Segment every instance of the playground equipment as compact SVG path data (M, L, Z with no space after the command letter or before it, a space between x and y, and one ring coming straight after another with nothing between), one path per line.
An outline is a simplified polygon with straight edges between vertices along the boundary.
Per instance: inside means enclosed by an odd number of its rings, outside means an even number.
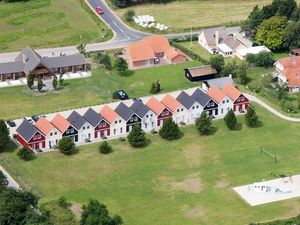
M255 183L251 185L248 186L248 191L250 191L260 193L267 193L284 194L290 193L293 191L284 188L282 187L273 187L268 185L264 182L259 182L261 183Z
M274 159L274 161L275 165L278 161L278 160L277 156L272 154L264 148L262 146L261 148L261 155L265 154Z

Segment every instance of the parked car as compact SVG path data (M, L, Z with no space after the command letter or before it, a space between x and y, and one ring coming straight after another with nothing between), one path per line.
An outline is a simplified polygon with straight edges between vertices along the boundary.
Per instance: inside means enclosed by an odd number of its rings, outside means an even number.
M29 117L24 117L24 120L26 120L31 123L33 123L33 120Z
M124 90L120 90L113 93L113 98L116 99L124 100L129 99L128 95L127 94Z
M101 7L97 6L95 9L95 11L99 14L103 14L104 12L104 11Z
M15 127L16 125L16 123L12 120L7 120L6 123L11 127Z
M154 64L159 64L160 63L160 59L156 57L155 59L154 57Z
M32 118L36 123L38 121L40 117L36 115L32 115L31 119Z

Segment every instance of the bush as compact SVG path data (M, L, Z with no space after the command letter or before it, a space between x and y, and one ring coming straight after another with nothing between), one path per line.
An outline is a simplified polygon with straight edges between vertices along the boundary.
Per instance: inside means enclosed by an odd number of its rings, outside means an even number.
M105 141L101 143L99 147L99 149L100 153L105 154L111 153L112 152L112 148L107 141Z
M285 100L282 100L281 103L282 108L285 112L292 113L296 111L295 109L295 105L294 107L293 103L290 102Z
M93 57L93 60L97 63L104 65L105 69L110 70L112 69L112 65L110 56L105 52L101 51L97 52Z
M124 15L124 17L127 22L133 21L133 18L136 14L134 10L130 9L126 11Z
M58 149L61 150L59 151L66 155L70 155L74 153L75 151L75 145L70 137L64 137L59 141L58 145Z
M209 64L218 71L219 74L222 70L225 64L224 57L221 55L212 55L214 56L210 57Z
M246 115L245 116L245 120L248 127L253 127L257 126L258 122L258 117L255 110L253 106L250 106L247 111Z
M178 126L172 119L173 118L167 118L169 119L165 120L162 127L159 131L159 135L164 139L169 140L173 140L181 138L182 136L183 135Z
M234 130L236 127L237 123L237 119L232 109L226 114L226 117L225 115L224 119L226 125L230 130Z
M211 118L207 115L207 113L203 111L200 116L196 121L196 127L200 134L203 135L207 135L209 134L211 130L212 122Z
M121 58L117 58L116 62L115 60L114 69L115 67L116 71L120 72L118 73L121 74L121 75L128 70L128 65L125 59Z
M248 85L248 88L252 91L257 93L260 92L261 88L262 90L262 86L260 82L256 80L251 81Z
M141 129L140 125L136 124L135 124L132 129L127 138L128 138L128 141L132 147L144 147L146 145L146 141L145 132Z
M67 203L65 196L64 198L63 196L59 198L58 201L58 205L62 208L67 208L68 206L68 201Z
M20 148L17 154L20 159L27 161L32 160L34 157L34 153L32 152L33 151L25 147L21 148Z

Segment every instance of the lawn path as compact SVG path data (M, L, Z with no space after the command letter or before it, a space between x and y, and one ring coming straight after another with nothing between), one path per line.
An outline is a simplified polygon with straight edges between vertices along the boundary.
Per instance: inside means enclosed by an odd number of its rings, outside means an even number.
M250 101L255 102L266 109L270 112L284 120L292 122L300 122L300 118L295 118L287 116L279 112L264 102L258 98L252 95L245 93L245 95Z

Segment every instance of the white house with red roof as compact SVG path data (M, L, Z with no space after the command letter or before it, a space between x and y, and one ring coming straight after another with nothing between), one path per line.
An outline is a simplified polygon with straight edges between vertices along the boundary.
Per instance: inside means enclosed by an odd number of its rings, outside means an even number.
M299 92L300 90L300 56L294 56L290 57L287 57L280 59L274 63L278 80L278 84L281 85L285 85L285 83L288 87L288 91L291 92Z
M233 100L223 92L216 87L217 86L214 86L210 87L207 93L208 95L218 103L218 112L219 112L218 116L222 117L226 115L230 109L233 109Z
M163 125L164 121L171 117L172 117L172 113L170 109L169 109L154 97L152 97L147 101L146 106L148 107L155 113L157 120L157 122L156 127L159 128Z
M110 135L119 136L125 136L126 134L126 121L120 116L110 107L107 105L105 105L99 112L102 117L110 124Z
M166 94L162 100L161 99L161 103L165 105L172 113L173 120L178 124L185 123L185 124L188 123L188 110L177 100L172 96L170 94Z
M46 119L47 118L42 117L35 123L36 128L44 134L46 139L45 146L45 148L49 149L54 148L57 146L59 141L62 137L62 133L51 123Z

